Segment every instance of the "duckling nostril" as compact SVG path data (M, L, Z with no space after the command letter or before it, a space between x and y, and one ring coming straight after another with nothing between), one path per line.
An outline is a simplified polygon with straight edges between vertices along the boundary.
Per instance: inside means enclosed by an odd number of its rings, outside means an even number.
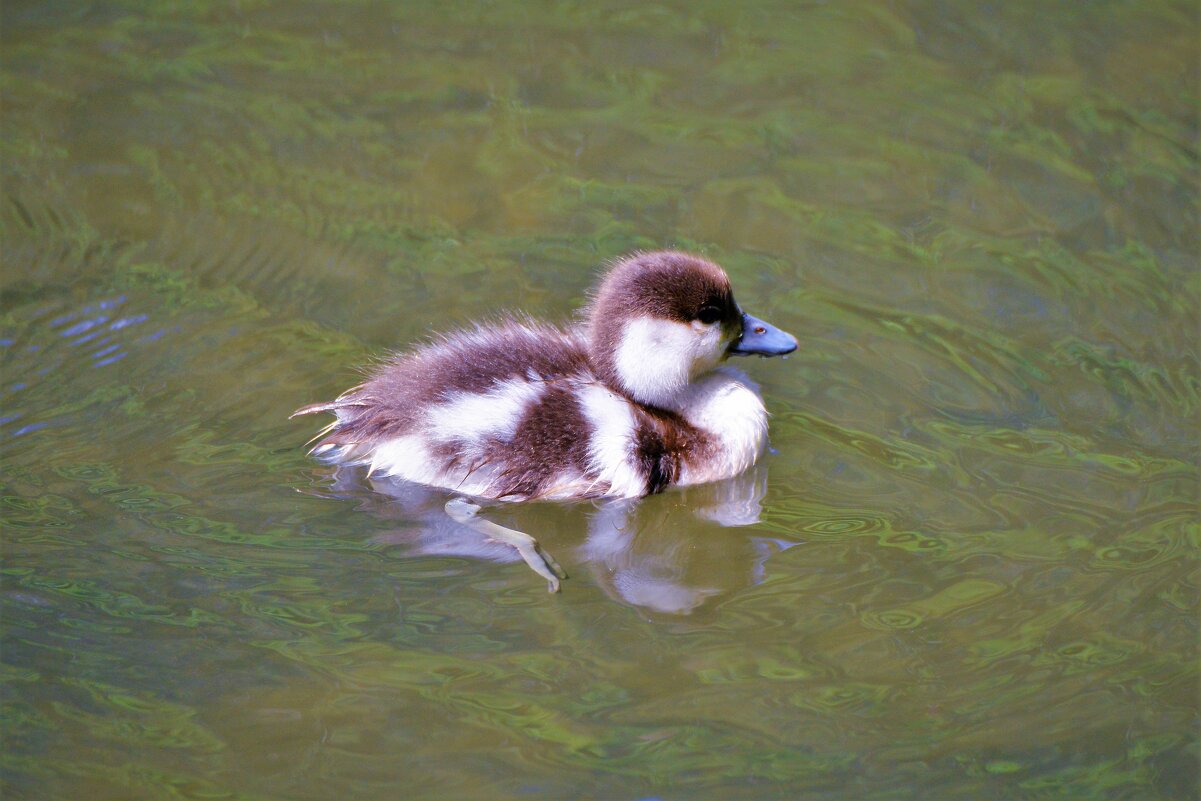
M796 340L790 335L776 328L767 322L744 313L743 318L743 333L731 348L730 353L736 355L751 355L774 356L792 352L797 346Z

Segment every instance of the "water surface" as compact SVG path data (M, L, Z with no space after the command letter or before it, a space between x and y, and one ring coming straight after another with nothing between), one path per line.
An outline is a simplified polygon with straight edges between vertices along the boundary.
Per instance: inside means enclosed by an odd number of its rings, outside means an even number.
M0 260L0 468L3 485L1 793L6 798L1186 799L1198 790L1198 330L1198 17L1193 3L403 3L241 2L6 3L0 13ZM433 499L313 463L303 452L315 424L287 414L355 383L357 365L435 332L514 308L564 320L582 303L599 264L637 248L692 248L727 266L743 306L800 337L792 359L744 362L772 409L772 453L741 481L619 506L540 504L494 510L492 520L535 534L572 575L558 597L511 554L448 529Z

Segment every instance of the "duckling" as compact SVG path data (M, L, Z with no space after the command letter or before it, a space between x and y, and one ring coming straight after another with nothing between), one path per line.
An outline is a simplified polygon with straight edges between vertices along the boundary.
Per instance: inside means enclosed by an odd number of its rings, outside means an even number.
M727 274L711 261L681 251L638 252L616 262L603 276L576 326L560 327L517 316L455 332L389 360L335 400L302 407L293 416L331 411L336 419L318 435L312 454L334 463L367 465L369 474L389 476L482 499L505 501L636 498L676 486L707 483L737 476L755 463L766 444L767 412L757 387L741 372L723 364L732 355L784 356L797 348L796 338L740 310ZM463 508L447 509L454 519L475 519Z

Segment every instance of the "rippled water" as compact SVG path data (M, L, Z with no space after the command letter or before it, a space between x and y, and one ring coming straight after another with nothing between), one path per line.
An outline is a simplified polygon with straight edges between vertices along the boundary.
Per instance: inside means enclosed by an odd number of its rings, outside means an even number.
M245 0L239 3L5 3L0 13L0 146L3 152L0 445L3 486L3 798L1186 799L1198 791L1198 332L1198 22L1195 3L584 3L333 5ZM639 247L700 250L729 268L742 304L801 338L794 358L746 364L771 407L773 454L739 482L614 506L540 504L491 510L491 520L535 534L572 575L557 597L508 551L464 537L438 511L442 500L320 466L303 455L314 424L286 416L355 382L355 366L437 331L514 306L562 320L579 305L599 263Z

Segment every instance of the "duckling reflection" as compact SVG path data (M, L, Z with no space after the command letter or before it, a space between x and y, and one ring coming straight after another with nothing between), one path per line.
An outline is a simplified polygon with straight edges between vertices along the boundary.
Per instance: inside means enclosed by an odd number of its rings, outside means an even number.
M687 615L716 597L762 581L766 559L796 543L759 536L739 536L726 529L754 525L759 521L768 470L762 464L732 479L642 499L600 501L586 512L586 526L578 525L580 507L554 504L488 506L486 522L481 515L463 516L445 508L461 499L437 490L397 479L372 477L363 482L363 470L343 466L336 470L335 489L358 498L362 510L403 524L376 537L375 542L399 546L409 555L469 558L507 564L523 560L555 590L568 572L587 571L609 598L653 613ZM525 531L538 533L541 543L529 535ZM491 525L503 530L499 538Z
M762 556L758 555L760 538L737 537L698 521L712 522L723 528L749 526L759 522L768 471L761 464L754 469L728 480L666 495L655 501L617 501L599 506L590 517L587 540L575 550L575 558L588 565L599 586L611 597L633 606L664 614L688 614L721 593L762 578Z

